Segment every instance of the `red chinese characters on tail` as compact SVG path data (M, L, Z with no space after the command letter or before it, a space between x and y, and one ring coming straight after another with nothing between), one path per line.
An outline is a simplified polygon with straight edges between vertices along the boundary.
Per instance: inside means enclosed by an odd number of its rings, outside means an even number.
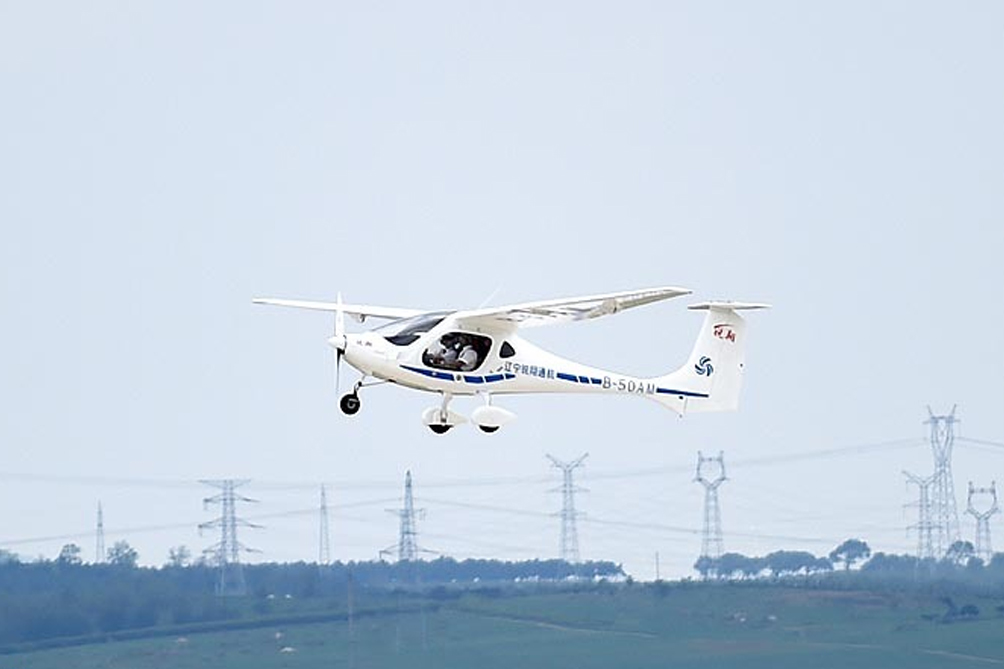
M735 343L736 339L736 334L730 323L721 323L713 326L713 334L716 338L725 340L730 342Z

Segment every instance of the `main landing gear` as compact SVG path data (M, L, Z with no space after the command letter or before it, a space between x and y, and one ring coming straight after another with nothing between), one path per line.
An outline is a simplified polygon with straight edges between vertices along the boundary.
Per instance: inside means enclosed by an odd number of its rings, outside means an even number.
M425 410L422 417L423 423L436 434L443 435L457 425L467 422L467 418L449 409L449 404L452 398L451 393L442 393L442 405ZM492 405L490 394L484 394L485 405L475 409L470 420L483 432L491 434L498 431L501 427L515 419L515 415L507 410Z
M452 394L448 393L442 393L442 401L440 406L427 409L423 412L422 420L427 427L436 434L440 435L444 434L457 425L466 422L467 418L449 409L449 404L452 398Z
M485 404L475 409L471 416L471 420L482 432L490 434L496 432L504 425L514 420L515 416L513 413L500 407L493 406L490 394L484 393Z

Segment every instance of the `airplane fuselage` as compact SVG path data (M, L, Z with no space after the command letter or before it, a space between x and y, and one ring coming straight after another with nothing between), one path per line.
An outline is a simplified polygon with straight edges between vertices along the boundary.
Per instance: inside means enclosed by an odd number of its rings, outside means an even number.
M443 328L438 327L407 346L395 346L377 331L347 335L344 359L365 375L415 389L458 396L462 395L532 393L602 393L640 396L677 395L681 397L703 395L661 386L656 379L631 376L584 365L545 351L515 335L492 341L490 349L475 367L466 370L453 368L430 360L426 354L430 346L445 333L464 332L448 326Z

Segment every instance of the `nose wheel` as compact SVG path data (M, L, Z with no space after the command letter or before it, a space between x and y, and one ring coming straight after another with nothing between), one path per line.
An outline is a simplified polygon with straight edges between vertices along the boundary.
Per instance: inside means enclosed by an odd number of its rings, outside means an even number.
M340 408L345 415L354 415L359 411L361 404L360 400L357 394L355 392L344 395L340 400Z
M350 416L357 414L361 406L361 402L359 396L359 392L361 388L374 386L383 384L388 382L382 380L368 383L366 381L367 376L363 376L359 381L355 383L351 392L341 397L339 403L340 408L343 413Z

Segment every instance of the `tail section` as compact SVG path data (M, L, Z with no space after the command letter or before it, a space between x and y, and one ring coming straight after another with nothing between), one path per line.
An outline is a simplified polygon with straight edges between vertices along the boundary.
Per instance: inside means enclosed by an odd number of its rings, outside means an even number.
M704 322L689 358L683 367L656 380L658 391L653 397L662 404L681 414L692 412L732 411L737 410L745 363L746 322L738 312L743 310L767 308L769 305L732 302L707 302L689 306L694 310L707 311Z

